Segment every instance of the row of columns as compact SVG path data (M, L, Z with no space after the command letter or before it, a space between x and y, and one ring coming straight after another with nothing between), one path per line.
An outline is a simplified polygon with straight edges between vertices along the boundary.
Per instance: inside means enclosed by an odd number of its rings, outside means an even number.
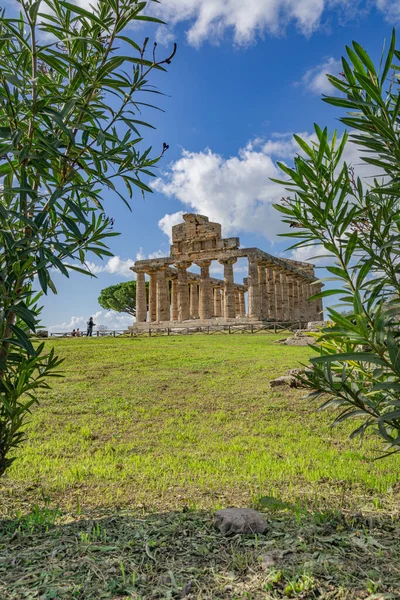
M238 316L245 316L245 307L244 290L237 288L234 283L233 266L237 259L228 259L219 261L224 265L224 284L219 286L211 283L209 269L211 261L201 261L195 262L200 268L200 281L189 281L187 270L192 263L186 262L176 264L177 277L171 280L171 300L169 293L169 279L167 275L168 265L158 267L157 270L147 271L150 277L149 288L149 318L150 322L167 321L185 321L191 318L205 320L215 317L234 318ZM146 270L136 268L137 277L136 290L136 322L145 322L147 318L147 306L145 276Z
M322 316L322 303L320 299L308 301L310 297L321 290L321 284L314 284L309 280L299 274L288 272L250 257L249 261L248 290L249 317L262 320L283 321L307 321L320 320Z
M155 271L148 271L150 276L149 291L149 318L150 322L163 321L185 321L191 318L205 320L215 317L222 317L232 319L238 316L246 316L244 291L235 286L233 268L237 258L230 258L218 261L224 266L224 284L218 287L211 283L209 270L211 260L195 262L200 268L200 281L189 281L187 270L191 265L190 261L176 264L177 277L172 279L170 300L168 269L169 265L161 266ZM291 273L257 260L253 257L249 257L248 282L248 315L250 319L278 321L305 321L320 320L322 311L322 304L320 300L308 301L308 298L321 289L320 284L312 285L311 281L295 273ZM136 322L145 322L147 318L147 305L144 269L136 269L137 276L136 293Z

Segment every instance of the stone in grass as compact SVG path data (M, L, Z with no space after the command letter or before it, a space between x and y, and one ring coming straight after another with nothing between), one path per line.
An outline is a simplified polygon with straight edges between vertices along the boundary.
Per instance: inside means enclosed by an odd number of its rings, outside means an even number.
M264 533L267 528L267 523L260 513L252 509L242 508L228 508L216 512L214 516L214 526L226 535L243 533L244 534Z

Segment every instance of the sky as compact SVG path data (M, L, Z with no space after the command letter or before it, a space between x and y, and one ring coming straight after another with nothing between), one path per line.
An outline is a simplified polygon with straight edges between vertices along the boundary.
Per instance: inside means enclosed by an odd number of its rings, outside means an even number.
M107 213L115 219L115 230L122 234L112 239L110 248L115 257L102 261L89 259L89 265L96 279L73 273L68 280L60 274L53 275L59 295L45 296L42 323L52 331L64 331L77 327L84 328L89 316L94 316L96 324L119 329L132 324L132 317L105 311L96 302L100 292L105 287L135 277L129 267L138 259L169 255L171 226L181 221L183 212L197 212L223 224L223 237L239 235L242 246L258 247L275 255L304 260L310 257L310 251L285 252L289 242L277 235L284 231L280 215L272 206L285 193L281 187L269 180L279 176L276 160L290 162L298 149L292 139L293 132L312 137L314 123L344 132L339 120L341 111L322 102L321 96L333 92L325 73L338 74L345 45L355 40L365 47L375 61L379 61L383 43L389 40L392 27L400 22L400 0L161 0L161 4L150 3L148 12L165 20L168 25L137 28L129 33L140 44L147 34L151 41L157 41L159 56L170 51L174 42L178 43L178 51L167 73L156 75L152 81L164 95L156 97L164 112L154 111L144 115L157 129L144 131L145 141L158 154L164 141L170 148L158 165L157 178L152 184L155 193L133 198L131 213L117 197L104 197ZM355 147L349 146L345 158L353 163L361 174L370 175L367 168L360 166ZM245 275L243 265L238 263L235 276L238 283ZM218 265L213 265L213 276L219 276ZM87 6L87 0L79 0L79 4Z

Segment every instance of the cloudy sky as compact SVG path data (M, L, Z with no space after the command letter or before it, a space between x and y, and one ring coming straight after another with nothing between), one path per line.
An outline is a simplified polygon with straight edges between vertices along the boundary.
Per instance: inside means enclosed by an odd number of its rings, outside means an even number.
M378 62L384 40L389 38L392 27L400 21L400 1L393 0L161 0L161 4L153 4L148 10L167 22L166 26L133 30L132 35L139 44L146 35L158 42L158 52L167 52L175 40L178 44L178 53L167 73L153 81L165 95L159 102L164 111L145 115L156 127L156 131L146 132L148 144L159 150L165 141L170 148L159 167L159 176L154 185L154 194L134 199L131 214L117 198L105 198L107 210L115 219L115 228L122 234L113 240L111 249L116 256L101 263L96 259L89 263L95 279L74 274L68 281L60 275L54 275L59 294L45 298L43 323L55 331L84 326L88 316L94 315L96 323L119 328L131 323L131 317L103 312L96 301L103 287L132 278L129 268L137 258L168 255L170 227L179 221L183 212L198 212L222 223L224 235L240 235L242 245L259 247L277 255L283 255L287 242L277 236L282 230L279 215L271 204L282 196L282 190L268 179L278 175L276 160L290 161L297 150L292 140L293 132L310 136L315 122L322 126L342 129L337 119L341 112L321 102L321 95L331 92L325 73L338 74L345 45L356 39ZM357 165L358 159L354 148L348 147L347 158ZM245 276L241 265L237 270L237 281ZM79 0L79 4L88 5L88 0ZM214 266L213 273L216 277L218 268ZM303 250L299 257L306 258Z

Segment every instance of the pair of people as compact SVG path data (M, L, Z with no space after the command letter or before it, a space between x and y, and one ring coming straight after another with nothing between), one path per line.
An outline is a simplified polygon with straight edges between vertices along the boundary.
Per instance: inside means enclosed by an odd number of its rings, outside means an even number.
M80 337L81 335L80 329L78 327L75 331L75 329L72 330L71 335L73 337Z

